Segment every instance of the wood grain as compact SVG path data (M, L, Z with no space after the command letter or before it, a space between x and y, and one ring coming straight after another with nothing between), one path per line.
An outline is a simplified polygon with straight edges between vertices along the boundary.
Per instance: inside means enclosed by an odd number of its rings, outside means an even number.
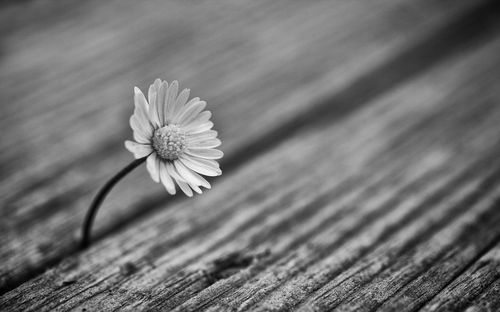
M195 200L170 202L168 209L161 209L130 222L127 227L119 228L86 251L66 257L62 263L5 294L0 300L0 307L5 310L65 310L242 311L286 311L293 308L304 311L345 310L380 310L413 311L423 308L434 310L443 295L457 283L475 283L466 275L483 266L488 277L471 295L472 309L489 304L492 308L498 301L495 296L498 286L496 251L500 236L499 220L500 168L497 161L500 151L498 139L500 111L497 83L500 77L500 37L494 36L485 39L472 48L452 55L432 68L420 73L340 119L319 118L238 166L215 182L214 190ZM489 267L480 265L489 259Z
M131 89L136 82L143 90L154 78L179 79L183 86L192 88L194 95L207 99L224 143L223 169L232 172L316 120L326 123L341 119L359 109L375 97L447 57L472 46L491 32L489 11L484 5L487 1L471 2L390 0L373 4L353 1L323 2L261 1L237 5L229 1L219 1L216 5L170 1L151 1L140 5L131 1L69 3L63 6L55 3L42 4L35 2L5 5L0 12L2 56L0 64L0 100L8 105L1 105L0 129L4 135L0 144L0 175L3 182L0 191L2 203L0 225L0 290L4 292L35 276L74 252L80 223L93 194L103 181L125 164L130 157L121 145L130 134L126 120L131 112ZM95 239L99 239L157 211L184 199L170 200L160 186L152 184L143 170L128 177L112 194L98 217ZM477 9L483 18L470 25L463 20L478 16ZM456 33L463 33L463 39L457 40Z
M464 272L434 296L434 298L423 307L422 311L452 311L456 310L479 311L485 310L494 311L500 308L498 297L499 292L498 283L500 275L500 244L497 244L469 266Z

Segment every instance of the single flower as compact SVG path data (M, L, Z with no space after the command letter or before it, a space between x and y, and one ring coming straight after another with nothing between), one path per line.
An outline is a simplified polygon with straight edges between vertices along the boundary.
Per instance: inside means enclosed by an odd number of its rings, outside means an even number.
M139 88L135 87L134 92L135 110L130 119L130 125L133 130L134 141L125 140L125 147L133 154L136 159L147 157L146 163L147 169L153 180L159 184L160 180L169 194L176 194L176 183L187 196L193 196L193 190L198 193L203 193L200 187L211 188L210 183L201 175L210 176L222 175L217 160L223 156L222 150L214 149L222 143L217 137L217 132L212 129L214 123L210 121L211 111L205 111L206 103L197 97L188 101L190 90L185 88L178 94L179 86L177 81L173 81L170 85L165 81L158 79L149 88L148 101Z
M137 158L117 173L103 185L94 198L87 212L82 228L82 237L80 245L82 249L87 248L90 244L90 238L93 222L100 206L108 194L117 183L129 173L145 162L149 173L154 181L162 183L170 194L176 194L176 183L188 197L193 196L193 191L202 194L201 186L208 188L212 186L200 175L211 176L217 176L222 173L216 160L223 156L222 151L215 149L222 143L217 137L217 132L212 130L213 124L210 120L211 115L210 111L204 111L207 103L195 97L188 102L190 90L186 88L178 95L178 81L173 81L169 86L167 82L158 79L150 86L147 100L142 92L136 86L134 93L135 110L130 119L130 123L135 141L125 141L125 147Z

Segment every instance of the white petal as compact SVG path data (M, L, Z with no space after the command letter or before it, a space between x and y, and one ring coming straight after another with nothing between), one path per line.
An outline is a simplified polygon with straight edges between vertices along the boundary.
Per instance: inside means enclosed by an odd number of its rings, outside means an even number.
M211 185L210 184L207 180L197 173L193 171L190 172L202 183L200 185L208 189L211 189Z
M220 171L219 164L216 160L205 159L194 157L186 157L193 161L196 161L206 166Z
M137 131L133 131L133 134L134 140L142 144L149 144L150 142L149 138L143 135L141 132Z
M180 114L184 111L185 107L186 106L190 103L195 102L197 102L201 99L197 97L193 99L187 104L186 105L187 100L189 97L190 90L188 89L184 89L179 95L172 106L172 109L170 117L170 122L174 123L178 123L177 121Z
M177 181L180 181L187 182L179 175L174 166L171 162L167 162L166 165L167 171L171 177L175 179L177 183Z
M190 157L181 156L179 159L185 166L194 171L207 176L216 176L221 175L222 171L218 168L218 164L215 162L213 162L217 165L213 166L215 165L209 160L199 159L194 159Z
M153 153L147 158L146 163L146 165L147 169L150 174L151 178L156 182L160 182L160 159L155 155L157 154Z
M214 125L213 122L209 121L201 124L191 124L190 126L186 127L184 127L185 131L189 134L195 134L207 131L211 129Z
M195 174L195 173L186 167L181 161L177 160L176 160L173 162L176 169L180 176L184 178L184 180L191 186L195 185L193 186L204 185L204 181L200 180Z
M166 93L168 86L167 82L165 81L162 82L158 80L159 82L157 94L157 111L159 118L159 119L161 126L165 126L164 110Z
M178 88L178 83L177 81L173 81L168 88L166 92L165 99L165 106L164 110L166 119L166 123L172 123L173 117L175 114L175 109L176 109L175 105L177 96Z
M189 149L202 149L213 148L217 147L221 145L221 141L220 140L216 138L217 139L212 139L204 141L194 142L188 143Z
M193 195L193 193L191 189L187 183L180 181L176 181L179 186L184 193L189 197L192 197Z
M156 81L155 83L150 85L148 94L149 102L149 107L148 116L150 121L154 128L158 128L162 126L161 125L158 114L157 105L157 96Z
M156 96L158 92L159 86L161 84L161 80L160 79L156 79L149 87L148 92L148 101L150 105L154 102L156 101Z
M190 94L190 89L187 89L187 88L183 90L182 91L177 98L174 106L176 112L181 110L185 105L186 104Z
M175 105L178 94L179 85L178 81L174 80L170 85L168 95L168 100L174 105L173 107L175 111L176 107Z
M130 151L134 156L137 159L145 157L152 153L152 149L150 145L139 144L135 142L127 140L126 142L125 140L125 145L126 149Z
M219 159L223 157L223 152L219 150L215 149L188 149L187 148L186 153L192 156L193 156L206 159Z
M165 162L161 161L163 162L160 162L160 178L162 183L166 189L169 194L174 195L176 192L175 185L172 179L168 173Z
M130 125L134 132L139 132L141 138L143 138L143 139L139 141L142 143L147 143L153 134L153 130L148 121L145 125L139 121L136 115L132 115L129 121ZM144 142L144 138L147 141L147 142Z
M138 120L139 121L144 124L149 123L148 113L149 109L149 106L144 96L144 95L140 89L136 87L134 87L134 105L135 103L134 115L137 116Z
M195 143L204 141L216 138L218 134L217 131L213 130L209 130L204 132L195 134L188 134L186 138L187 142L190 143Z
M205 108L206 106L206 102L204 101L200 101L188 106L186 106L182 112L178 117L176 121L178 123L182 125L185 125L196 118Z
M196 185L193 184L189 184L189 185L196 193L201 194L203 193L200 187Z
M196 97L192 99L184 105L180 106L181 105L177 106L174 114L173 115L173 122L175 123L179 123L179 119L180 115L184 113L184 111L193 105L201 101L199 97Z
M150 127L152 127L150 123L148 115L143 113L138 109L136 108L132 116L135 116L138 121L142 124L144 125L148 125L149 123Z
M167 163L167 170L171 173L174 178L176 182L186 195L191 196L193 195L191 189L200 194L202 193L202 190L196 185L196 181L188 180L188 178L191 178L180 173L177 169L179 167L180 161L176 160L172 164L171 162Z
M205 123L209 121L212 115L213 114L209 111L203 111L194 119L184 125L184 127L188 128L190 127L197 126L197 125Z

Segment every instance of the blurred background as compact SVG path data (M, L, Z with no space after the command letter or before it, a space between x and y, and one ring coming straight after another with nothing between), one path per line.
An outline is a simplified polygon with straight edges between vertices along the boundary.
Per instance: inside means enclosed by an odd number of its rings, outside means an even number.
M16 271L14 263L6 265L2 277L3 285L14 285L40 272L42 265L53 263L74 249L73 243L87 207L95 191L112 175L133 159L122 143L133 136L127 120L133 112L133 86L145 91L156 78L179 81L181 88L191 88L191 95L206 100L223 143L222 170L229 176L251 159L304 131L325 127L359 110L368 103L434 66L461 57L497 35L498 10L491 10L495 1L420 0L254 1L129 1L41 1L1 2L0 7L0 200L2 204L0 212L0 259L22 254L20 269ZM172 201L161 185L151 182L145 170L136 170L119 185L109 197L97 220L95 237L99 238ZM241 192L251 187L241 182ZM53 236L60 236L60 242L54 242Z

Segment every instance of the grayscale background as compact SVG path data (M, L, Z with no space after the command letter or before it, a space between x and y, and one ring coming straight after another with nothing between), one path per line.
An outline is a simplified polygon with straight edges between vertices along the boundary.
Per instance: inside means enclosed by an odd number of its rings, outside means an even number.
M226 0L76 1L29 0L0 2L0 311L202 311L500 311L500 6L498 1L414 0L282 0L232 1ZM210 179L213 188L192 198L168 195L161 184L154 184L143 165L124 178L109 194L97 216L89 249L78 249L84 215L95 193L108 179L134 159L123 145L132 135L128 120L133 111L133 86L145 91L156 78L179 81L181 88L191 88L191 94L206 101L223 144L222 176Z

